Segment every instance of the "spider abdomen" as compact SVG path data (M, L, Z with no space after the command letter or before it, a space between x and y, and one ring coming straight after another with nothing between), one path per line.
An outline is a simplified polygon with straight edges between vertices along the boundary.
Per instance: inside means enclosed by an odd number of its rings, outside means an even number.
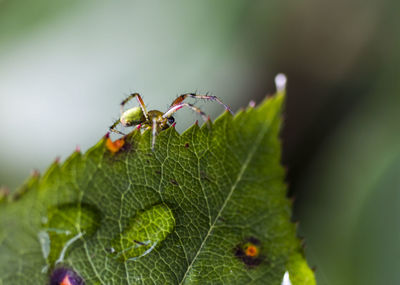
M133 107L133 108L126 110L121 116L120 120L123 126L127 127L140 124L146 121L146 119L141 108L139 107Z

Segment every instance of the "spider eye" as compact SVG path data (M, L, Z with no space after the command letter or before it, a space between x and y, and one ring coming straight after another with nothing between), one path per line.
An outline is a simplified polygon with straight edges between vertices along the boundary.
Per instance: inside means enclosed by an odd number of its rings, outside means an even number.
M169 117L168 120L169 124L173 124L175 121L175 119L173 117Z

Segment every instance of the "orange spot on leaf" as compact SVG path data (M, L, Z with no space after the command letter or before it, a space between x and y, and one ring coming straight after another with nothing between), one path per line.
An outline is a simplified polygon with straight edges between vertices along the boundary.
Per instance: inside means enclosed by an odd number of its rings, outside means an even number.
M72 283L71 283L68 275L65 275L65 276L61 283L59 284L62 285L72 285Z
M107 138L106 145L107 148L110 152L115 153L117 152L124 146L125 142L123 138L121 139L119 139L113 142L110 138Z
M243 241L244 242L238 244L234 249L235 256L245 264L250 270L250 268L254 268L261 264L265 258L261 253L261 241L254 237L250 237Z
M258 256L259 252L259 251L258 247L252 244L249 244L245 249L245 255L250 257L254 257Z

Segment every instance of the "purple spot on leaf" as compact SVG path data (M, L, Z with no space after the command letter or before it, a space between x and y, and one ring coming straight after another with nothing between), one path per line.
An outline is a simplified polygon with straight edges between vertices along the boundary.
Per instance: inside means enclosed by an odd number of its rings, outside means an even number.
M84 285L84 282L82 278L74 271L70 269L59 267L54 270L51 276L50 283L50 285Z

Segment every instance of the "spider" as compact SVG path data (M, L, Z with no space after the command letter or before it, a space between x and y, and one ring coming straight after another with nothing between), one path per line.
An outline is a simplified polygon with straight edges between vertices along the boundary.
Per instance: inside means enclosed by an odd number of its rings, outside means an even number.
M146 130L152 129L152 150L154 150L155 140L158 133L174 124L175 120L172 115L183 107L187 107L201 115L204 121L208 120L207 115L197 107L189 103L183 102L187 97L191 98L215 101L224 106L226 110L233 114L230 108L226 105L218 98L216 96L204 95L198 95L194 93L188 93L178 96L172 103L165 113L158 110L147 111L144 103L141 97L138 93L133 93L121 102L121 117L110 127L110 131L123 135L125 134L117 130L116 126L121 123L125 127L138 126L138 128ZM136 98L140 107L134 107L124 111L124 107L132 98Z

